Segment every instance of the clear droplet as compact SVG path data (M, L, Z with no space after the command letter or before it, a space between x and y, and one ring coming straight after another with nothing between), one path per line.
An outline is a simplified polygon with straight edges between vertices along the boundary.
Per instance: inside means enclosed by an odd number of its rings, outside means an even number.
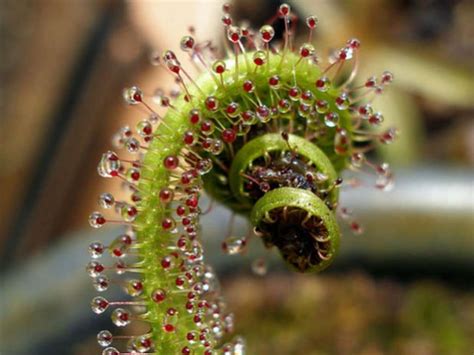
M278 103L278 109L280 113L285 113L289 112L291 108L291 104L289 100L285 99L280 99Z
M369 116L368 121L371 125L377 126L381 124L384 120L383 114L379 112L377 112Z
M187 52L191 51L194 47L195 45L195 41L193 37L191 36L186 35L181 38L180 45L181 50Z
M87 264L86 269L87 274L91 277L96 277L100 275L105 269L103 265L100 263L96 261L92 261Z
M230 255L234 255L240 253L244 251L246 246L246 239L243 237L229 236L231 237L226 238L222 244L222 248L225 253Z
M116 308L112 313L111 318L113 323L118 327L124 327L131 323L131 316L130 312L122 308Z
M227 30L227 36L228 40L234 43L238 43L241 37L242 33L240 28L236 26L229 26Z
M336 107L340 110L345 110L349 107L350 103L349 95L348 94L344 92L345 93L341 93L335 100L336 104Z
M389 191L393 189L394 185L393 175L390 173L383 175L378 175L376 180L375 187L383 191Z
M108 151L103 154L97 168L97 170L100 176L108 178L118 175L121 165L120 161L117 155L112 151Z
M253 58L254 63L258 66L260 66L266 63L266 53L263 51L259 50L254 53Z
M271 117L269 108L265 105L259 105L256 109L256 113L257 117L262 123L266 123L270 121Z
M121 260L120 260L115 263L115 270L116 274L121 275L125 273L127 268L127 265Z
M135 297L139 296L143 293L144 289L143 284L140 280L134 279L127 281L127 285L126 290L129 295L133 297Z
M304 58L306 58L313 55L315 50L313 45L309 43L305 43L300 47L299 52L300 56Z
M102 355L120 355L120 353L116 348L112 347L107 347L109 348L104 349L102 353Z
M91 302L91 308L94 313L99 314L103 313L108 308L109 304L109 302L103 297L98 296L98 297L93 298Z
M109 286L109 280L106 276L102 275L97 277L93 280L93 285L97 292L103 292L107 290Z
M260 28L260 35L263 41L266 43L270 42L273 38L275 34L275 31L273 27L269 25L265 25Z
M339 120L339 116L337 113L333 112L330 112L326 114L324 118L325 125L332 128L333 127L334 127L338 124Z
M338 128L334 137L334 149L337 155L344 155L348 153L350 146L350 138L347 131L344 129L340 129Z
M306 22L307 26L311 29L314 29L317 25L319 20L318 19L316 16L312 15L313 16L309 16L306 18Z
M113 336L111 332L107 330L101 330L97 335L97 341L100 346L105 347L109 346L112 342Z
M104 245L100 242L96 241L89 244L88 251L92 258L97 259L95 258L99 258L103 255L104 249Z
M221 154L224 149L224 144L222 140L218 139L214 139L212 143L211 149L211 153L215 155L217 155Z
M202 175L209 173L212 169L213 165L212 160L208 158L203 158L205 159L202 159L197 163L196 168L201 176Z
M115 202L115 200L112 194L108 193L102 193L99 197L98 202L101 207L105 209L109 209L112 208Z
M219 60L215 62L214 62L212 66L214 72L218 74L222 74L225 72L226 68L226 64L224 61L220 60Z
M358 112L361 118L366 119L373 113L373 109L371 105L370 104L366 104L359 107Z
M324 92L326 92L329 88L331 84L329 77L324 76L322 77L316 81L316 87L319 91Z
M153 342L150 336L151 335L144 335L136 337L133 342L134 348L134 349L140 353L145 353L151 351L153 347Z
M329 110L329 103L325 100L317 100L315 104L316 111L320 114L324 114L328 112Z
M142 137L148 137L153 133L153 129L152 124L150 121L146 120L141 120L143 121L138 122L136 126L136 130L138 134Z
M267 271L267 264L264 258L257 258L259 259L255 259L252 263L252 271L257 275L262 276L266 275Z
M126 103L131 105L135 105L140 103L143 99L143 93L140 88L136 86L132 86L132 87L124 89L123 92L123 97Z
M394 142L398 135L398 133L397 129L392 127L392 128L387 129L387 130L379 135L379 141L384 144L390 144Z
M358 168L362 167L363 164L365 160L365 157L363 153L353 153L351 157L351 163L354 167Z
M388 71L385 71L382 73L381 80L382 85L387 85L393 82L394 77L392 73Z
M136 218L138 214L138 211L136 207L132 205L126 204L124 204L121 209L120 213L125 222L133 222Z
M238 337L234 340L234 344L233 355L245 355L246 351L246 346L245 341L242 337Z
M99 212L93 212L89 217L89 222L90 226L97 229L98 228L102 227L105 223L106 221L102 214Z

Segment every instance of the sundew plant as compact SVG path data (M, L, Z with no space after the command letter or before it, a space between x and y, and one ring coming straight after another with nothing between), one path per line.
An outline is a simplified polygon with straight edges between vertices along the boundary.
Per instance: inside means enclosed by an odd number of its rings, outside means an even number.
M295 43L296 19L288 4L282 4L272 19L258 29L240 26L233 21L229 4L224 6L222 21L226 37L224 50L218 50L211 41L197 39L193 30L181 38L181 54L167 50L152 60L173 76L182 91L168 96L163 92L151 98L137 86L124 89L125 102L147 113L134 129L123 127L114 137L114 146L126 152L108 151L102 155L98 167L100 176L122 183L125 192L122 199L105 192L99 196L99 205L106 211L91 213L89 224L96 229L111 223L124 226L126 230L109 245L94 241L89 247L92 260L86 267L96 290L102 293L110 287L122 286L128 295L118 301L97 295L90 304L96 314L109 313L115 326L124 327L133 322L145 323L145 333L135 335L114 335L108 330L101 331L97 337L105 355L140 353L153 354L245 354L245 342L241 337L233 335L234 320L221 295L215 273L205 260L201 239L206 232L200 223L200 217L209 207L200 201L203 193L241 215L248 217L253 229L248 235L223 239L222 248L225 253L237 254L247 249L249 238L260 238L267 248L277 250L284 261L296 272L317 272L327 267L336 257L340 241L338 213L356 234L363 230L347 210L339 205L340 186L353 184L340 177L345 168L371 174L376 187L383 190L392 186L392 174L386 163L378 164L367 160L366 154L381 144L390 144L398 133L394 128L380 129L384 116L372 108L372 101L385 90L394 77L388 71L361 81L356 78L359 64L360 40L349 39L325 61L319 57L313 45L313 35L319 20L314 16L306 17L307 36L304 43ZM276 40L274 25L278 20L285 24L281 40ZM115 264L105 265L100 259L107 252L115 259ZM201 73L195 77L189 74L189 65L197 66ZM157 113L166 108L166 114Z

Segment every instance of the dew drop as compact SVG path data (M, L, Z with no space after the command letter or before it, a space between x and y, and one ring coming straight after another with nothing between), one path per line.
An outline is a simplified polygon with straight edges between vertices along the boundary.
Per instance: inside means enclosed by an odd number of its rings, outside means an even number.
M253 58L254 64L258 66L261 66L265 64L267 59L266 54L264 51L259 50L254 53Z
M394 77L392 73L388 71L385 71L382 73L381 80L382 85L387 85L393 82Z
M139 122L138 122L136 126L137 133L142 137L146 137L150 136L153 132L153 128L151 122L147 120L143 120Z
M320 114L324 114L328 112L329 108L329 103L325 100L317 100L315 104L316 111Z
M366 105L361 106L358 108L358 112L361 118L366 119L373 113L373 109L371 105L370 104L366 104Z
M124 204L121 209L120 212L121 215L125 222L133 222L136 218L138 214L138 211L136 207L128 204Z
M334 149L337 155L344 155L348 153L350 146L350 139L348 133L345 129L337 129L336 133L334 137Z
M100 263L96 261L92 261L87 264L86 269L87 274L91 277L96 277L100 275L105 269L105 267Z
M104 298L99 296L94 298L93 298L91 302L91 308L94 313L99 314L103 313L108 308L109 304L109 302Z
M300 97L301 93L301 90L297 87L293 87L289 89L288 93L290 100L294 101L298 101Z
M358 222L354 221L350 224L350 227L353 234L358 235L362 234L363 233L363 229L361 225Z
M229 26L227 30L227 36L228 40L234 43L238 43L240 40L242 34L240 28L236 26Z
M151 297L151 299L156 303L160 303L164 301L166 298L166 292L162 289L156 289L152 292Z
M134 137L130 137L130 138L126 140L125 145L126 148L129 153L135 153L139 152L140 148L140 142L135 138Z
M96 291L101 292L103 292L107 290L109 286L110 280L105 276L102 275L97 277L93 280L93 285Z
M127 281L127 285L126 290L129 295L133 297L135 297L140 296L143 292L144 289L143 284L140 280L134 279Z
M344 92L345 93L341 93L335 100L336 106L339 110L345 110L349 107L350 103L349 95L348 94Z
M93 212L89 217L89 222L90 226L97 229L102 227L105 223L106 221L102 214L99 212Z
M376 167L376 170L377 174L386 176L390 174L391 174L390 169L390 167L388 163L384 162Z
M269 108L265 105L258 105L256 109L256 113L257 117L262 123L266 123L270 121L271 117Z
M103 177L110 178L114 176L117 176L120 169L121 165L120 161L115 153L111 151L107 151L107 152L103 154L97 168L99 175Z
M351 157L351 165L357 168L363 167L362 166L365 160L365 157L363 153L353 153Z
M212 112L216 112L219 107L219 102L217 98L213 96L210 96L205 99L205 105L208 110Z
M208 158L203 158L205 159L202 159L197 163L196 168L201 176L202 175L209 173L212 169L213 165L212 160Z
M313 45L309 44L310 43L306 43L302 45L299 50L299 53L302 58L306 58L310 56L314 55L315 50Z
M217 155L221 154L224 149L224 145L222 140L218 139L214 139L211 146L211 152L213 155Z
M100 346L105 347L111 345L113 337L111 332L107 330L101 330L97 335L97 341Z
M139 352L140 353L146 353L152 350L153 346L153 342L150 336L151 335L143 335L136 338L133 340L135 350Z
M179 161L178 157L171 155L165 158L163 162L165 168L169 170L173 170L177 168L179 165Z
M237 137L236 132L234 129L230 128L223 130L221 136L223 141L227 143L233 143L236 139Z
M242 112L241 117L244 125L248 125L248 126L252 125L256 123L256 116L254 112L249 110Z
M122 308L117 308L112 312L111 316L112 322L118 327L124 327L131 323L131 317L130 312Z
M311 29L314 29L317 25L319 20L318 19L316 16L309 16L306 18L306 22L307 26Z
M369 116L368 121L371 125L376 126L380 125L384 120L382 113L378 112L375 113Z
M238 116L240 112L239 109L239 104L236 102L232 102L227 106L226 111L226 113L230 116L228 117L234 118Z
M102 193L99 197L98 202L101 207L105 209L109 209L112 208L115 202L115 200L112 194L108 193Z
M230 26L232 24L232 20L230 16L230 15L227 14L227 13L223 15L221 19L222 23L226 26Z
M379 141L384 144L391 144L396 138L398 134L398 133L397 129L393 128L390 128L384 132L379 136Z
M264 276L267 272L267 264L264 258L258 258L253 261L251 266L252 268L253 273L257 274L255 275Z
M200 129L202 134L206 136L209 136L213 134L215 130L215 126L213 122L209 120L206 120L201 123L201 127Z
M324 76L322 77L316 81L316 87L319 91L324 92L326 92L329 88L331 84L330 80L328 77Z
M280 99L278 103L278 109L280 113L287 113L289 112L291 108L291 104L289 100L285 99Z
M270 77L268 81L269 84L272 89L276 89L280 88L280 77L278 75L274 75Z
M246 238L242 237L231 236L226 238L222 244L222 248L225 253L229 255L233 255L238 254L244 251L246 246L247 242Z
M372 77L369 77L366 81L364 85L368 88L372 88L376 86L377 81L375 76L370 76Z
M112 347L107 347L109 348L104 349L102 353L102 355L120 355L120 353L116 348Z
M226 64L224 61L220 60L214 62L212 66L214 72L220 75L224 73L226 69Z
M160 190L159 197L161 202L165 204L167 204L173 201L174 195L174 191L169 188L165 187Z
M376 181L375 186L377 188L383 191L390 191L393 189L394 183L393 178L390 176L379 176Z
M195 45L195 41L193 37L191 36L184 36L181 38L180 45L181 50L185 51L186 52L192 51Z
M95 258L99 258L103 255L104 249L104 245L100 242L96 241L91 243L88 248L89 254L90 254L92 258L97 259Z
M238 337L234 340L234 344L233 355L245 355L246 351L246 345L244 340L242 337Z
M273 27L269 25L265 25L261 27L259 32L260 32L261 39L266 43L270 42L273 38L275 34L275 31Z
M131 105L135 105L141 103L143 99L143 93L141 89L136 86L132 86L132 87L124 89L123 92L123 97L126 103Z
M324 117L324 121L326 126L331 127L331 128L336 126L338 124L339 120L339 116L337 113L333 112L328 112Z

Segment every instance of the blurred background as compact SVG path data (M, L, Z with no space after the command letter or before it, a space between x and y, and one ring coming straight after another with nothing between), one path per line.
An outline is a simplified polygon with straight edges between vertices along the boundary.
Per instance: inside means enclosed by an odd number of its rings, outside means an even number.
M298 275L288 271L278 257L264 252L257 240L245 256L225 256L219 248L226 229L214 223L230 214L219 206L202 222L208 258L219 274L230 308L236 312L236 332L247 338L249 354L473 354L474 348L474 117L474 2L467 0L288 0L300 18L315 14L321 19L314 42L321 57L344 44L346 40L355 36L362 41L361 80L389 68L395 74L395 83L376 104L390 125L397 125L402 137L388 149L378 151L378 158L391 163L396 175L396 187L387 194L365 187L344 191L341 202L355 211L366 232L355 237L345 228L340 255L332 268L319 275ZM0 166L0 354L100 354L95 338L98 330L113 328L108 317L95 317L88 305L95 292L83 269L88 260L87 245L94 240L111 240L118 232L114 227L93 231L87 225L87 215L96 208L97 194L116 188L95 173L100 153L110 148L110 137L120 126L138 121L142 117L122 103L121 89L135 83L151 94L158 87L173 88L169 76L150 64L149 57L154 50L175 49L190 25L195 26L198 37L221 43L221 1L18 0L0 0ZM235 0L232 15L257 27L272 16L280 3L275 0ZM266 277L251 273L252 260L263 255L270 261ZM234 231L245 230L244 221L238 220ZM301 24L299 34L307 36Z

